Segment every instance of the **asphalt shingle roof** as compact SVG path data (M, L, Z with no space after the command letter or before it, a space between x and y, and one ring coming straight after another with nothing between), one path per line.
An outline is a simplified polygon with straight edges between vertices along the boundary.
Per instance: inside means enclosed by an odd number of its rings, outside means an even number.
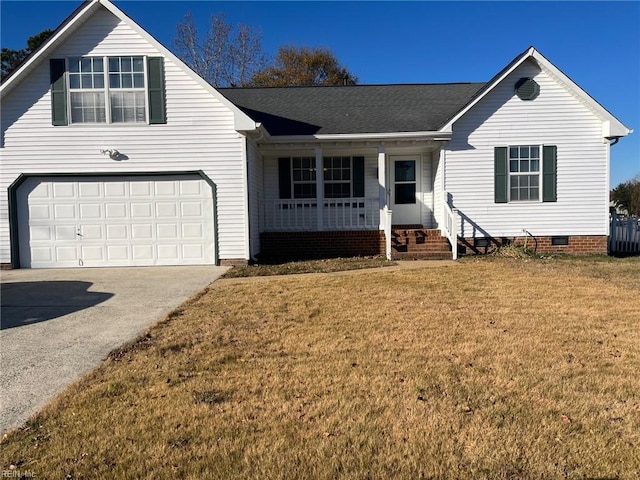
M421 84L375 85L296 87L243 88L227 88L218 90L254 120L263 124L271 135L299 135L434 131L443 125L468 103L485 84L481 83L455 83L451 84Z

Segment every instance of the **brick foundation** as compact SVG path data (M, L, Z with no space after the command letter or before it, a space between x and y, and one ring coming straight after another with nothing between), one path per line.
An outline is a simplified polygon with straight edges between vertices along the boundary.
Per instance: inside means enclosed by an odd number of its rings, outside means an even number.
M546 253L578 255L599 254L607 254L608 237L604 235L594 235L592 236L563 236L568 239L568 245L553 245L551 240L560 238L561 237L545 236L530 237L526 238L526 245L528 250L538 254ZM500 246L504 245L513 244L517 246L524 246L525 242L525 237L499 237L498 238L488 237L488 246L480 246L475 243L473 237L459 238L458 242L459 248L463 254L482 254L489 253L495 250Z
M261 258L292 259L301 259L385 255L385 241L384 232L377 230L361 230L359 231L334 231L312 232L266 232L261 234Z

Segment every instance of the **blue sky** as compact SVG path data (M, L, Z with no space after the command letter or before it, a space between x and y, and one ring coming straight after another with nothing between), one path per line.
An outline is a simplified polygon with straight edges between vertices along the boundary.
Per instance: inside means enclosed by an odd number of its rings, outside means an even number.
M230 23L242 22L262 29L264 50L274 55L279 45L320 46L330 49L365 84L487 81L530 45L535 47L634 132L611 149L611 187L640 173L640 2L547 2L337 2L289 2L157 1L115 1L116 5L167 47L172 48L176 25L189 9L205 29L210 12L224 13ZM45 1L1 0L1 47L24 48L27 38L46 28L55 28L79 5L80 1Z

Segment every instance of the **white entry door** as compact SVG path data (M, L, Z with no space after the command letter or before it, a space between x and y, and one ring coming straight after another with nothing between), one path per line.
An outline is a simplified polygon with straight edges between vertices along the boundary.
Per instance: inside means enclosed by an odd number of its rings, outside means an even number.
M421 170L421 162L419 156L407 157L397 157L393 156L390 158L391 166L391 195L390 206L392 210L392 221L394 225L413 225L422 223L421 216L421 202L419 202Z
M22 268L42 268L213 264L215 260L213 194L210 186L198 175L160 175L154 176L93 177L36 177L27 179L20 187L17 195L20 262Z

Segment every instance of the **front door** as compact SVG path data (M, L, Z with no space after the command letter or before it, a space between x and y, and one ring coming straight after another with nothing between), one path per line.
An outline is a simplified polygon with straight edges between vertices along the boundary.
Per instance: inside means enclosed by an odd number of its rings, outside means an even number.
M395 225L409 225L422 224L421 215L421 203L418 197L421 191L420 184L420 156L415 157L391 157L391 190L390 207L392 210L392 223Z

